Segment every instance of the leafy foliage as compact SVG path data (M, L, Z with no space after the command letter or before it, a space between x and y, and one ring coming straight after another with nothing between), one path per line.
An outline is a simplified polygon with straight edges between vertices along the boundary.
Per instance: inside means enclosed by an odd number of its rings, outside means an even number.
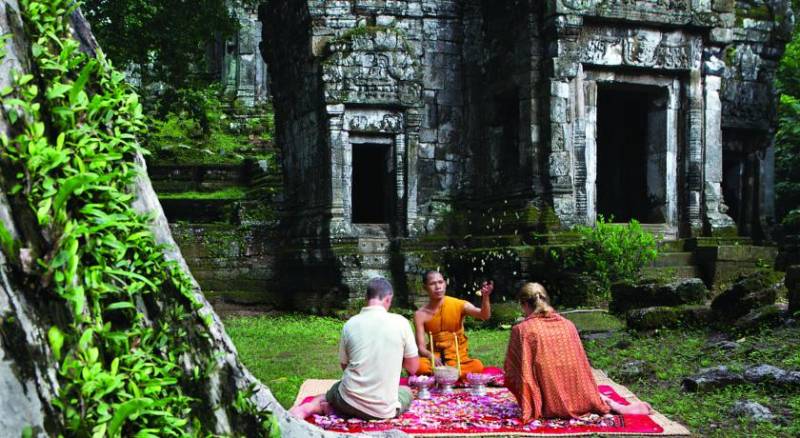
M213 86L203 90L192 91L203 95L202 99L193 104L175 106L162 118L154 117L150 119L151 131L145 139L146 148L154 155L154 161L219 164L228 163L241 163L246 157L262 159L274 158L271 148L274 131L274 114L271 105L264 105L251 109L251 114L237 113L238 118L229 114L224 108ZM196 110L188 111L187 107L192 107Z
M634 280L642 268L656 259L658 254L656 239L652 234L642 229L638 221L632 220L627 224L614 224L600 216L594 227L576 225L575 230L582 236L579 245L565 249L562 253L554 252L550 253L562 270L579 273L597 285L596 298L607 299L612 283L625 280Z
M195 73L207 71L207 49L217 38L230 36L237 29L237 21L232 17L225 0L85 0L83 9L87 18L92 24L93 31L98 41L112 60L119 65L134 65L141 68L140 73L144 84L159 81L176 88L182 88L199 79Z
M68 16L78 3L68 0L20 0L27 35L30 39L33 73L14 77L14 86L2 90L2 104L13 131L13 138L2 137L2 157L12 188L7 191L31 207L45 243L38 249L38 262L28 274L40 287L42 296L64 303L71 312L52 326L47 335L54 357L61 362L58 374L61 389L56 403L69 436L204 436L209 419L192 412L199 402L184 389L204 385L205 371L196 368L193 373L185 373L179 359L191 346L186 339L203 339L210 315L200 316L191 281L175 263L167 260L150 229L150 218L140 215L132 207L134 196L130 191L139 170L133 159L141 151L135 139L146 130L139 98L123 83L124 75L114 70L101 52L95 59L80 51L78 42L71 38ZM266 413L258 412L243 399L233 407L268 430L272 426Z
M785 52L778 69L776 82L778 90L781 94L778 111L779 119L779 125L776 137L776 213L778 218L783 218L789 211L800 207L800 33L795 32L792 40L786 47Z

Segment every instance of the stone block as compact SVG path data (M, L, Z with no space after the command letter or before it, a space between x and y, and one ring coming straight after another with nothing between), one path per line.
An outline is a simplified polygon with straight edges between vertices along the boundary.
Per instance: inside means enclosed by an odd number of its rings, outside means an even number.
M716 12L734 12L735 4L735 0L713 0L712 6L712 10Z
M783 320L786 315L787 307L785 304L770 304L753 309L748 313L735 321L734 325L738 330L745 331L749 331L756 330L762 327L773 327L779 325Z
M787 268L785 283L788 290L788 310L791 314L800 311L800 265L795 265Z
M617 283L612 286L612 296L609 310L613 313L621 314L633 309L657 306L674 306L688 304L696 304L704 302L708 294L705 284L699 278L690 278L669 283L661 284L657 282L631 283Z
M763 273L757 273L741 279L728 289L718 295L712 300L711 306L721 319L735 319L744 315L754 309L775 303L777 292L769 277Z
M714 367L701 369L696 375L685 378L682 382L683 389L688 392L703 392L731 385L744 383L744 379L742 375L731 371L725 366Z
M778 250L776 247L764 246L740 245L722 245L717 248L717 260L722 261L769 261L774 260L777 255Z
M709 323L712 319L712 310L706 306L700 305L686 305L677 307L659 306L636 309L629 311L626 316L626 322L629 328L640 330L650 330L662 328L672 328L688 326L701 326Z
M734 33L732 29L728 28L715 28L711 30L710 37L711 42L722 44L727 44L733 41L734 37Z

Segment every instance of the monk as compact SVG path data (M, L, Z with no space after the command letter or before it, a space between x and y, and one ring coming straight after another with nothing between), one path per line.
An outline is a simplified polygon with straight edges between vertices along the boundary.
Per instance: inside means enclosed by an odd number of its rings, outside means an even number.
M432 374L431 356L435 356L435 366L446 365L456 367L460 361L462 379L467 373L481 373L484 367L481 361L468 356L468 340L465 334L463 322L466 315L482 320L487 320L491 314L490 297L494 287L493 282L489 281L483 283L481 289L482 307L478 308L469 302L446 295L446 283L441 273L434 271L428 271L423 274L423 286L429 297L429 302L414 313L416 337L420 360L417 374ZM430 341L432 335L435 352L431 352Z
M590 366L577 331L573 323L555 312L549 303L549 298L544 287L537 283L526 283L519 291L519 300L526 318L512 329L505 362L505 385L515 397L521 409L522 422L545 418L577 418L590 413L605 415L611 411L621 414L649 414L651 410L649 403L639 402L623 405L600 394Z

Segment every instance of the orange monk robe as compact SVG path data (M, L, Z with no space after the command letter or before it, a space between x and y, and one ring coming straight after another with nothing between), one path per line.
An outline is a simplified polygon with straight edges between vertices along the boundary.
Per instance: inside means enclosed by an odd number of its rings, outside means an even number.
M574 418L590 413L607 414L610 408L602 401L587 358L577 331L573 323L552 311L548 316L531 316L513 327L508 347L505 363L505 385L514 395L522 411L521 415L524 422L542 418Z
M435 356L442 359L444 364L453 367L457 367L455 340L456 336L458 340L458 349L461 366L461 378L468 373L482 373L484 366L480 360L468 357L468 340L464 332L463 319L465 315L463 311L466 301L447 296L445 296L440 308L430 320L424 324L425 338L428 339L428 334L433 333ZM417 374L432 374L431 362L429 357L420 357L419 369Z

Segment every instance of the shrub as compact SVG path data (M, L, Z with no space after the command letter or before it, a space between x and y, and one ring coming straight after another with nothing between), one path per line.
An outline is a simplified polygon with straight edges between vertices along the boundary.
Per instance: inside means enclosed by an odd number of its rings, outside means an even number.
M580 243L561 252L551 252L551 256L562 271L566 271L568 277L574 277L575 273L587 277L585 281L596 283L586 291L587 300L608 301L611 283L622 281L633 281L643 267L657 258L657 241L653 235L642 229L638 221L634 220L627 224L614 224L600 216L595 227L576 226L575 230L581 235Z

